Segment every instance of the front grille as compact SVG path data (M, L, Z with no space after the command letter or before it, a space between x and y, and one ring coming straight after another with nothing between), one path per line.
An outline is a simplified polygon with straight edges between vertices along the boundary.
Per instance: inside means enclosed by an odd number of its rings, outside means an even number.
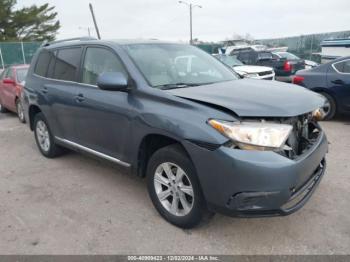
M261 78L264 80L273 80L273 77L268 77L266 78Z
M288 138L281 154L282 154L289 158L294 159L308 150L317 140L320 134L321 130L320 126L315 122L311 119L311 115L307 114L300 116L291 118L287 120L283 121L283 123L289 124L293 126L293 130Z
M259 76L271 75L273 72L271 71L266 71L258 73Z

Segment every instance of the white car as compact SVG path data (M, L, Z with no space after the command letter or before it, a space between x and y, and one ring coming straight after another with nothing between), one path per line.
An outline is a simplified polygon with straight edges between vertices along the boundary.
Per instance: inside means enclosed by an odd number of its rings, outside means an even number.
M305 62L305 69L311 69L316 67L320 65L319 64L313 61L309 60L304 60Z
M245 78L263 79L266 80L275 80L275 73L273 69L274 68L262 66L245 65L239 60L234 56L230 56L221 54L217 55L213 55L215 57L228 66L232 68L238 74L242 77Z

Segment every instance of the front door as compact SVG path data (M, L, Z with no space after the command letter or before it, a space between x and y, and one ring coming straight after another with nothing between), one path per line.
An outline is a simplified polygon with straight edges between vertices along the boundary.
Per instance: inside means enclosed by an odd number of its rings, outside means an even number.
M9 68L4 77L3 80L6 79L12 80L12 82L10 83L5 83L4 80L2 84L3 88L2 99L2 104L8 109L12 111L16 111L15 101L16 95L16 81L13 68Z
M97 77L104 72L121 72L127 76L127 72L116 53L112 50L100 47L87 47L84 60L82 64L81 77L81 84L77 86L76 97L77 110L76 125L76 129L78 136L77 144L120 160L124 160L125 150L130 138L130 124L133 112L132 106L130 103L130 94L125 92L100 90L97 86Z
M346 60L334 63L330 68L327 75L327 80L329 88L336 94L338 102L341 108L341 110L350 111L350 59Z

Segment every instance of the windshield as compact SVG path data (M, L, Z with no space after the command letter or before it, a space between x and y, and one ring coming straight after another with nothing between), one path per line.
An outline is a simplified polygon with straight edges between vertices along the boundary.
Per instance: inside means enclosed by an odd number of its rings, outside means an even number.
M237 79L236 75L228 68L212 56L197 48L189 45L177 44L133 44L126 46L126 50L151 86L162 89L183 87L227 81Z
M17 78L17 82L20 83L24 81L26 77L28 69L26 68L22 68L24 69L18 69L16 70Z
M280 52L276 53L282 58L285 58L289 60L299 60L300 58L295 55L288 52Z
M242 62L233 56L223 56L219 57L220 60L227 65L231 67L245 65Z
M268 52L261 52L259 53L258 54L258 59L261 60L269 60L273 58L272 55L272 53Z

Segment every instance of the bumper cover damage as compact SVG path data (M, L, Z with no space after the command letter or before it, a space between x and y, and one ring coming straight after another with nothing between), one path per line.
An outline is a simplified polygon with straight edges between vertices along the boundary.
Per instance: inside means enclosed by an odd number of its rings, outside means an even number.
M215 150L211 151L189 142L185 144L186 149L189 151L200 178L203 193L207 201L209 209L229 216L248 217L277 216L288 215L298 210L309 200L322 178L325 172L326 166L325 156L328 151L328 142L323 131L320 131L318 138L311 147L300 155L293 159L287 157L272 151L249 151L229 148L222 146Z

